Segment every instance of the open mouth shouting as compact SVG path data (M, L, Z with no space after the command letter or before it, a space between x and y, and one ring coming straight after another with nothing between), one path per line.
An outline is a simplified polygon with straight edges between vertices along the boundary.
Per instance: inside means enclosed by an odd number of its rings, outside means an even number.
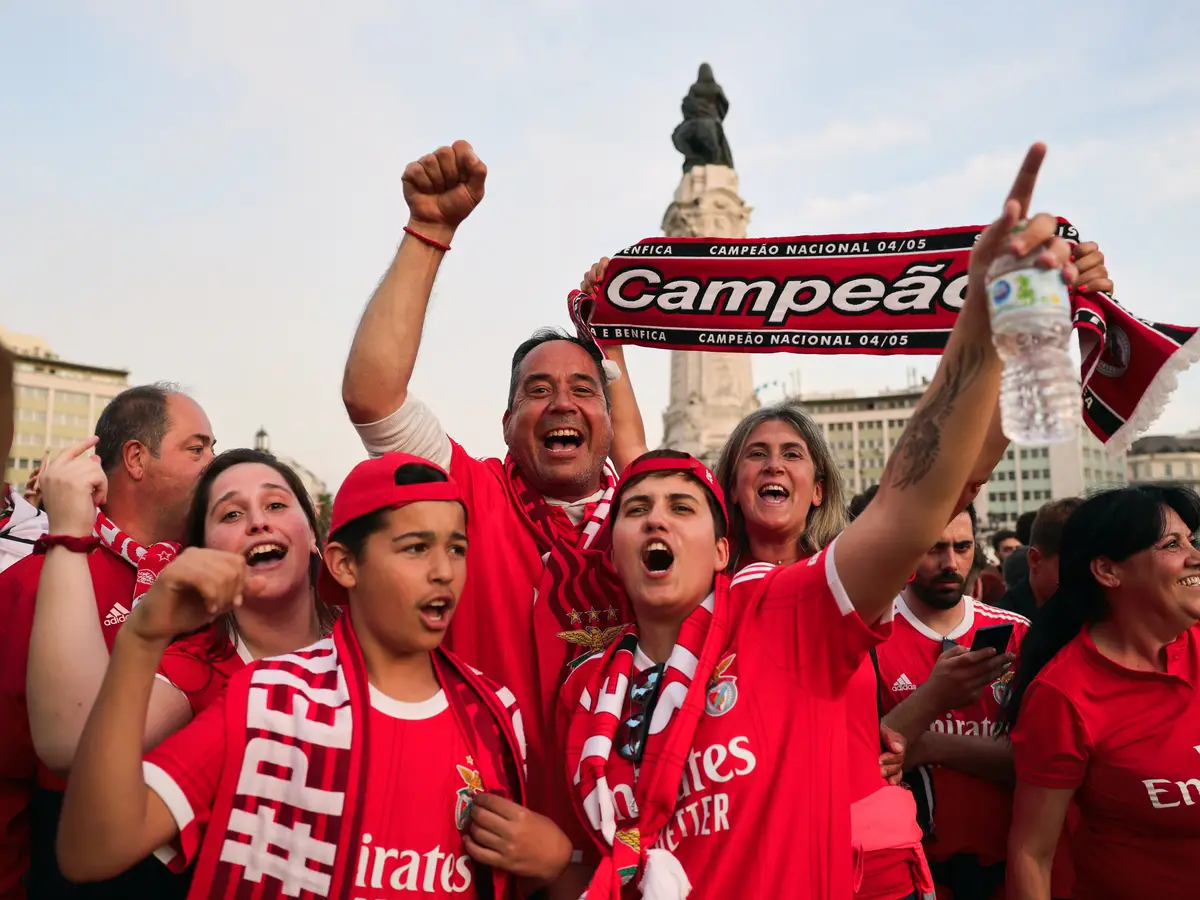
M786 503L791 494L783 485L776 482L769 482L760 486L757 493L760 499L768 505L775 506L780 506Z
M426 628L432 631L443 631L448 627L455 604L454 596L448 592L436 596L421 604L417 609Z
M1178 580L1178 584L1184 587L1193 588L1200 587L1200 574L1193 574L1184 577Z
M581 430L573 427L558 427L547 432L542 440L543 447L552 455L573 453L584 445L584 436Z
M661 539L655 539L646 543L642 551L641 558L644 571L650 578L661 578L666 576L672 569L675 557L673 551Z
M244 553L248 566L257 571L269 570L278 566L288 554L288 547L278 542L272 541L264 541L256 544L247 549Z

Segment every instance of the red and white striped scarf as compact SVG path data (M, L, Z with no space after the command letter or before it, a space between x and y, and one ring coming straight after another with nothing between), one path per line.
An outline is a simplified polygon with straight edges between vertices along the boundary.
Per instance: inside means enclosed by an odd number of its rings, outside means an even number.
M553 789L541 775L550 771L545 751L558 742L551 730L554 702L573 662L608 646L634 616L607 553L611 544L610 512L618 477L609 463L604 466L601 497L586 506L584 521L577 527L562 509L551 504L526 482L510 455L500 466L515 506L522 511L544 563L534 595L533 622L533 651L538 698L523 702L530 734L543 735L537 746L531 747L531 799L535 806L544 805L543 791Z
M636 879L643 896L660 900L682 900L691 889L681 865L668 850L654 846L674 812L683 771L705 704L709 681L719 660L731 641L729 579L719 574L714 592L686 618L665 669L658 700L651 715L642 763L638 767L615 752L619 724L626 714L638 633L636 625L629 626L594 668L578 670L587 680L570 723L567 745L567 773L574 783L573 802L605 855L587 890L588 900L619 900L623 885ZM617 828L618 818L636 823L629 827Z
M564 510L547 502L543 495L526 482L510 453L503 462L489 461L501 467L503 480L507 482L518 507L531 525L531 532L543 555L564 544L583 550L592 544L608 516L617 478L611 464L606 461L602 474L602 495L598 500L586 505L584 519L581 525L575 525Z
M295 653L258 661L231 679L225 698L229 739L220 787L204 835L193 824L179 836L188 857L201 844L189 898L229 898L254 896L255 900L278 900L297 896L346 900L352 895L356 853L362 839L362 819L372 760L368 758L369 691L364 660L349 616L341 616L331 636ZM514 720L515 702L511 694L440 648L433 655L435 672L478 771L477 788L525 803L521 740ZM516 896L512 877L496 869L490 871L495 898ZM180 870L184 860L177 855L168 865Z
M135 586L132 595L130 609L136 608L147 591L152 587L161 571L175 558L180 548L179 544L168 542L158 542L147 549L122 530L106 516L104 512L98 509L92 533L98 537L105 548L134 567L137 572Z

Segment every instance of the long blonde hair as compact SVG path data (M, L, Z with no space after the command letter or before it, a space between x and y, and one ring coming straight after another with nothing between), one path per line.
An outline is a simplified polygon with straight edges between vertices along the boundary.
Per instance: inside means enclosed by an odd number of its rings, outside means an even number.
M822 503L809 508L804 533L798 538L798 548L803 555L814 553L830 543L848 524L845 500L845 490L841 475L821 428L797 400L785 400L757 410L746 416L733 431L722 449L715 473L727 498L730 524L729 537L731 547L730 570L735 569L739 559L749 548L747 527L744 515L733 499L738 465L747 442L756 428L767 421L781 421L793 428L806 444L814 465L814 483L822 484Z

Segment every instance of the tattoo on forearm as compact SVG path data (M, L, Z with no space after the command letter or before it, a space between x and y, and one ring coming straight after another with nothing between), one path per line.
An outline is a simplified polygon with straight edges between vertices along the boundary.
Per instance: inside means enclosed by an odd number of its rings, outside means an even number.
M887 468L893 488L905 489L924 479L928 475L939 456L943 425L954 410L957 399L980 376L986 357L984 350L978 347L967 347L954 359L944 359L945 377L923 406L916 411L898 442Z

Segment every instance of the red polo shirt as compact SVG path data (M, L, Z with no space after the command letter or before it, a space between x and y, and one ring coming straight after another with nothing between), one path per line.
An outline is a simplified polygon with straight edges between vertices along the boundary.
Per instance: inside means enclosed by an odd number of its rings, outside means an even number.
M1165 673L1130 670L1100 653L1086 628L1037 675L1023 701L1013 743L1017 775L1022 781L1045 788L1074 790L1080 816L1073 835L1077 897L1100 900L1140 897L1192 900L1200 895L1196 871L1200 858L1200 665L1200 628L1197 624L1168 645Z

